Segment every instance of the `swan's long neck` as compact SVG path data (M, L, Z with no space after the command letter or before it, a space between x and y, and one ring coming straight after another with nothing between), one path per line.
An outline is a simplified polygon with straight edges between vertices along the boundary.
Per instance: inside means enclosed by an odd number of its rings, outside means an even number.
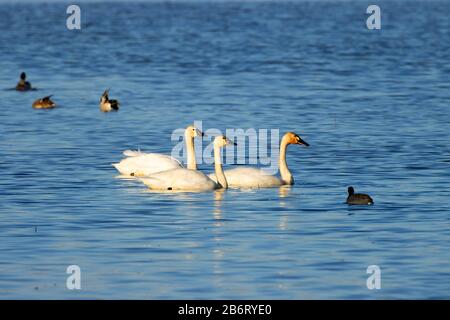
M215 169L215 173L217 181L220 185L222 188L226 189L228 188L228 184L224 173L221 160L221 156L220 147L216 146L214 146L214 153Z
M195 154L194 142L194 138L188 134L186 132L185 134L185 141L187 149L187 168L193 170L197 170L197 166Z
M287 165L286 158L286 152L288 144L283 138L280 145L279 166L279 167L281 178L284 184L290 185L294 184L294 180L292 175Z

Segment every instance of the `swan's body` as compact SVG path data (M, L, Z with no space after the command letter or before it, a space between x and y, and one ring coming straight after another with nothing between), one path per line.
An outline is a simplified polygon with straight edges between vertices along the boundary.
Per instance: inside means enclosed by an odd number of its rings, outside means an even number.
M215 137L214 146L214 154L215 166L216 182L200 171L183 168L179 168L154 174L140 180L151 189L163 191L179 191L200 192L213 190L222 188L226 189L228 185L223 172L221 161L220 148L233 143L224 136Z
M284 184L282 180L278 177L267 173L263 170L257 168L249 167L242 167L224 171L229 187L234 188L260 188L280 186ZM215 181L215 174L210 174L209 177Z
M279 165L280 177L268 174L264 170L252 167L241 167L224 171L228 185L233 188L258 188L277 187L283 185L290 185L294 184L294 179L287 165L286 158L286 152L288 144L302 144L309 147L309 144L302 140L296 133L288 132L283 137L280 144L280 152ZM209 175L210 178L214 180L214 175Z
M103 94L100 101L100 110L103 112L118 111L119 109L120 104L118 100L110 99L109 98L109 89L103 93Z
M176 159L170 156L162 154L154 153L144 153L126 150L123 154L129 156L121 161L112 165L123 175L126 175L140 177L149 175L163 171L179 168L182 168L182 164ZM135 156L130 156L133 152Z
M30 82L26 81L26 73L24 72L22 72L20 76L20 79L18 83L17 84L15 89L18 91L27 91L32 89Z
M35 109L50 109L56 107L56 104L49 98L53 97L51 95L40 99L39 99L33 102L32 107Z
M139 177L148 176L160 172L174 169L183 168L183 165L176 159L168 155L153 153L145 153L138 151L132 151L128 150L123 153L123 154L128 157L113 165L122 175L126 175ZM197 170L197 165L195 157L194 138L204 134L193 126L188 126L185 131L185 141L187 149L187 169Z
M199 192L212 190L220 188L218 184L203 173L199 171L183 168L179 168L154 174L152 176L140 179L151 189L156 190L181 191L180 190L186 191Z

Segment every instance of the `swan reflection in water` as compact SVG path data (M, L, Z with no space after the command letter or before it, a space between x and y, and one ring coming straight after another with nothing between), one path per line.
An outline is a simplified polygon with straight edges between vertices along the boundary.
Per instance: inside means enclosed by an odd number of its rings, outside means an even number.
M287 185L279 187L280 208L286 208L288 204L287 205L287 201L291 191L291 186ZM288 230L288 213L286 212L280 216L280 220L279 225L278 224L279 229L283 231Z
M219 189L214 191L214 201L213 216L214 216L212 232L213 234L214 247L212 249L213 273L216 275L221 275L224 273L223 262L225 254L223 247L222 249L223 236L222 236L224 224L222 212L222 202L224 198L225 193L225 189ZM214 286L219 287L224 285L222 276L217 277L213 277Z
M213 211L215 220L222 219L222 209L221 207L224 196L225 189L218 189L214 191L214 209ZM215 226L219 226L221 225L216 225L215 223ZM216 221L216 223L218 222L220 221Z

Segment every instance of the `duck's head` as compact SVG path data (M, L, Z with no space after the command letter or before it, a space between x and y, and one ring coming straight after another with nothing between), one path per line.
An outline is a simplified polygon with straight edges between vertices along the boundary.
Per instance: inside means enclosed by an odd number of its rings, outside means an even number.
M108 90L105 90L101 97L100 101L103 103L108 101L109 99L108 94L109 96L109 90L111 89L106 89Z
M286 140L287 144L295 144L309 146L309 144L305 141L297 134L293 132L288 132L284 135L283 140Z
M237 145L237 144L229 139L225 136L224 135L220 135L216 137L215 136L214 142L214 146L217 147L221 147L219 148L225 147L231 145Z
M51 96L47 96L41 99L42 103L46 104L50 106L55 106L55 104L51 99L51 97L54 95L49 95Z
M354 194L354 189L351 185L349 188L348 186L348 195L350 196Z
M26 73L24 72L22 72L20 76L21 81L22 80L26 80Z
M185 130L185 136L192 138L199 137L203 137L204 135L205 134L194 126L193 125L189 125Z

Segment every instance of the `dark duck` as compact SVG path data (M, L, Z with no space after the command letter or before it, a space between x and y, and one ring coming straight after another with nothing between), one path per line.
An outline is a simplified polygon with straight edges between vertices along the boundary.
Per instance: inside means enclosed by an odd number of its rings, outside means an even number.
M355 193L354 188L350 186L349 188L348 186L348 195L346 203L350 205L371 205L374 203L372 198L369 195L365 194L361 194Z
M26 73L24 72L22 72L20 76L20 79L18 83L17 84L15 89L18 91L27 91L32 89L30 82L26 81Z

